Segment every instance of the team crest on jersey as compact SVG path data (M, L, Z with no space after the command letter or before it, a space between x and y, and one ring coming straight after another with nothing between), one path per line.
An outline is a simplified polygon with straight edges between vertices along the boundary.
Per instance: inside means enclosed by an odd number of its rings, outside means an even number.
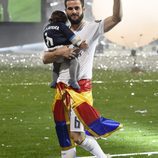
M96 23L100 23L102 21L100 20L95 20Z

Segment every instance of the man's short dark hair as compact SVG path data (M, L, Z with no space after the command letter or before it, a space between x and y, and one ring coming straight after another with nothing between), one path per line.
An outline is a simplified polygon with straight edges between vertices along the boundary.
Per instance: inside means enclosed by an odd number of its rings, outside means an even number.
M65 0L65 9L67 7L66 3L68 2L66 1L76 1L74 0ZM82 7L84 7L84 0L80 0Z
M57 10L52 13L50 18L49 21L51 23L61 22L66 23L68 19L67 18L66 14L62 11L58 10Z

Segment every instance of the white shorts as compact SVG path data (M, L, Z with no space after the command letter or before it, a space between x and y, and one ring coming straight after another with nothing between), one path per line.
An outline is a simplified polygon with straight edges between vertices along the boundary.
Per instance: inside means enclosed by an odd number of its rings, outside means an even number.
M82 123L80 122L73 109L71 109L70 116L70 131L75 132L84 132L84 127Z

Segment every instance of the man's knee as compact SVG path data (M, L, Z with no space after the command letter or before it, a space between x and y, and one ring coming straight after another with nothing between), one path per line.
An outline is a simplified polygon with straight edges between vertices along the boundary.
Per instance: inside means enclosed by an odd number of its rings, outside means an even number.
M84 133L80 132L71 132L70 135L72 139L73 139L76 144L81 144L85 138L85 137Z

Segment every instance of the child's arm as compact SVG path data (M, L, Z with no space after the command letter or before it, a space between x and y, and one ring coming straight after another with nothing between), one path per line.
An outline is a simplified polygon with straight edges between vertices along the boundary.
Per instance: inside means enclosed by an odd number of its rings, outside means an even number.
M78 47L82 49L84 49L88 48L88 46L85 41L82 41L80 37L76 35L75 34L70 28L63 23L61 23L60 26L61 30L66 37L73 45Z

